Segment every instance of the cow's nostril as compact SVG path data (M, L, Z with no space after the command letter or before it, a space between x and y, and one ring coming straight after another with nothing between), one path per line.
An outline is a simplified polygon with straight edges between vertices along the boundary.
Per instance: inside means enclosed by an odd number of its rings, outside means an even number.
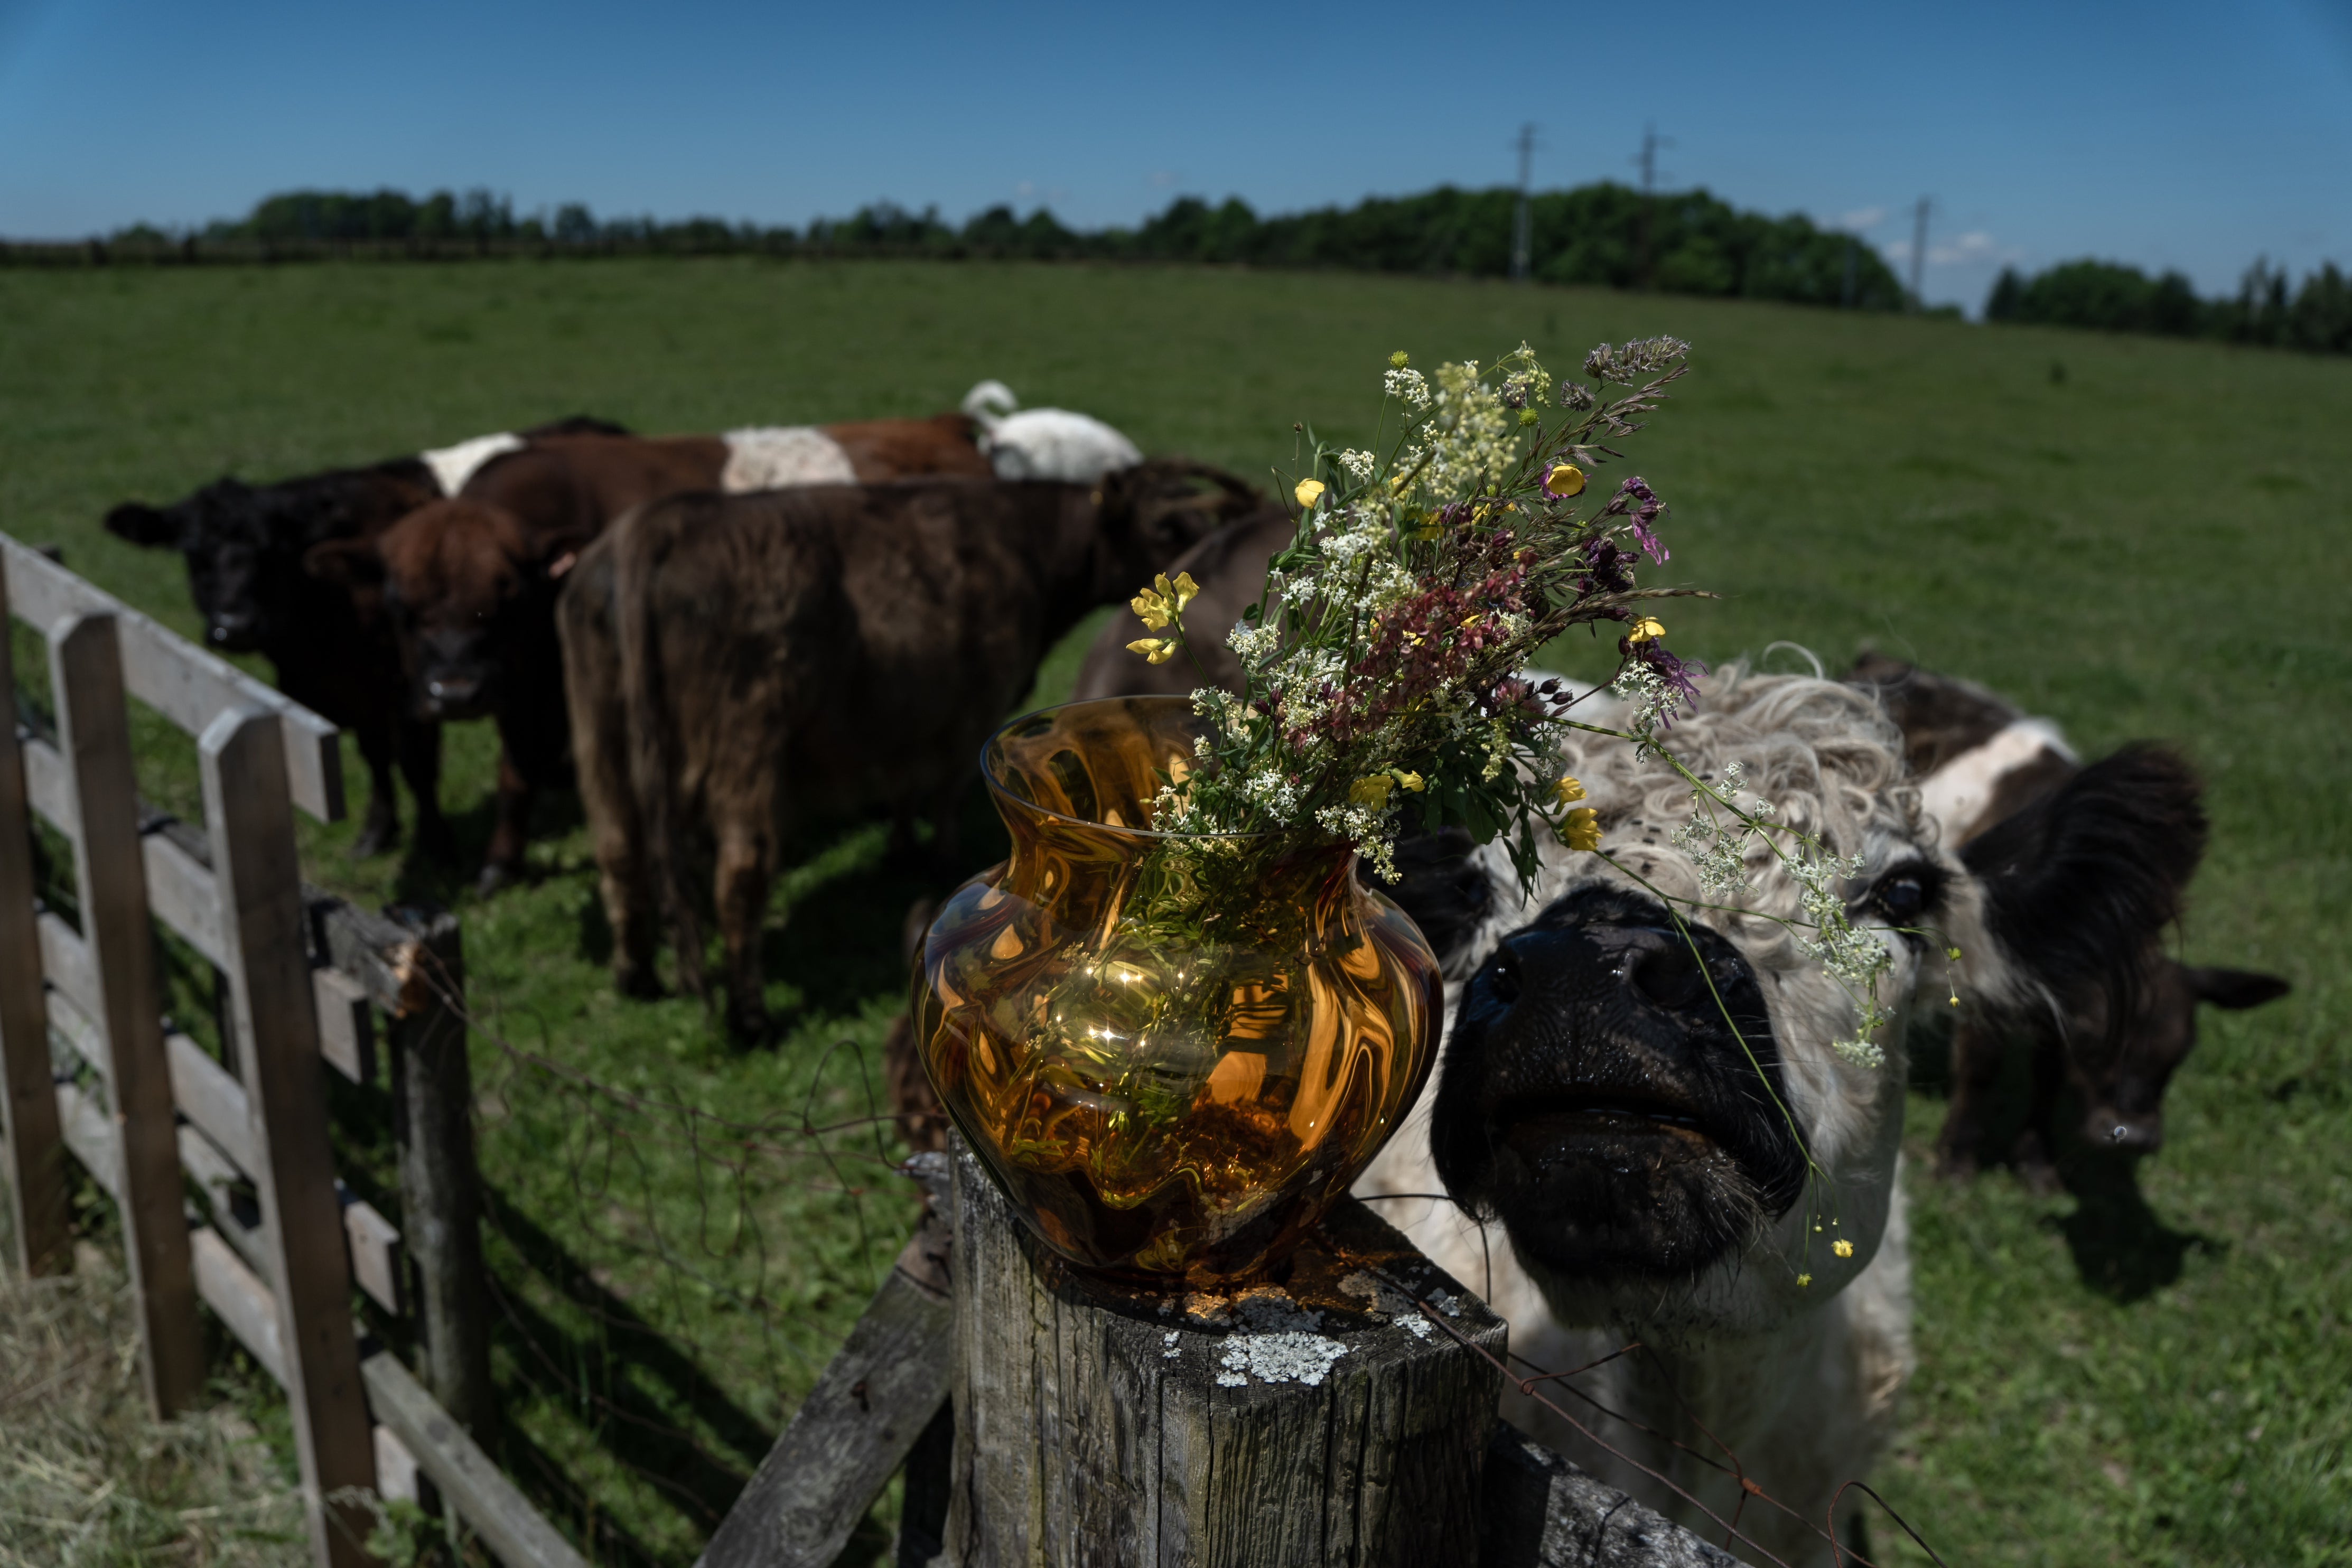
M1625 977L1644 998L1663 1009L1680 1009L1696 1001L1703 988L1703 978L1696 961L1687 945L1678 941L1658 948L1636 950L1629 957Z

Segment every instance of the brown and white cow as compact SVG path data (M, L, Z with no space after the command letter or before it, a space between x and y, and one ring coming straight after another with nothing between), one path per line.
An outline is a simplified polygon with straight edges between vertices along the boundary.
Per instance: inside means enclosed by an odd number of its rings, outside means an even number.
M2196 1045L2199 1004L2242 1010L2286 995L2290 983L2273 974L2181 963L2166 952L2163 940L2206 843L2200 784L2184 759L2166 748L2139 743L2084 766L2051 721L2032 717L1983 687L1866 652L1844 679L1874 693L1903 732L1906 759L1943 843L1972 868L2014 887L2032 883L2053 906L2113 895L2118 876L2147 882L2137 899L2152 918L2137 950L2125 954L2079 951L2074 929L2063 922L2031 939L2070 973L2050 994L2021 1006L1968 1009L1954 1024L1950 1100L1936 1152L1940 1173L1964 1179L1978 1171L2007 1047L2021 1042L2032 1052L2032 1103L2009 1159L2021 1180L2044 1192L2058 1187L2060 1090L2070 1086L2082 1102L2081 1136L2094 1147L2149 1153L2162 1145L2162 1101L2170 1078ZM2168 820L2149 853L2118 871L2120 848L2142 834L2106 807L2119 802Z
M415 713L430 721L490 717L501 731L497 819L478 883L485 892L520 874L534 799L569 776L570 752L552 611L563 574L581 550L628 508L685 491L759 489L794 484L868 482L924 474L988 475L993 470L974 444L972 422L959 414L935 418L740 430L724 437L636 437L590 435L539 441L491 454L473 470L460 495L420 507L381 533L320 544L306 559L312 574L359 591L380 588L389 608Z
M594 837L619 987L635 994L652 989L656 931L667 925L684 984L703 990L699 900L687 891L690 861L709 855L712 898L726 952L729 1028L740 1038L766 1034L758 942L782 837L794 821L843 811L929 812L951 843L954 801L987 734L1031 684L1045 651L1091 607L1127 597L1202 535L1257 499L1245 486L1198 465L1161 459L1108 475L1099 485L943 481L673 498L633 512L583 553L559 610L579 783Z

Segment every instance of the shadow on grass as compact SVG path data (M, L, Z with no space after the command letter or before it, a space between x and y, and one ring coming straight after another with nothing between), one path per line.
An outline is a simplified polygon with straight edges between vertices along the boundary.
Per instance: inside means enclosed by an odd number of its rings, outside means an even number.
M551 1398L572 1408L598 1407L587 1422L612 1459L652 1488L698 1532L714 1530L772 1443L776 1433L740 1406L688 1355L628 1303L593 1280L587 1265L493 1189L485 1188L485 1218L507 1244L567 1301L594 1321L601 1331L579 1332L558 1324L512 1289L496 1289L499 1335L525 1378ZM702 1435L681 1428L672 1413L686 1409L724 1452L713 1453ZM637 1385L639 1377L660 1383L671 1396L667 1407ZM549 1460L545 1475L561 1474Z
M2179 1279L2189 1253L2220 1255L2228 1244L2196 1232L2172 1229L2147 1204L2138 1186L2137 1169L2141 1155L2074 1144L2060 1154L2060 1178L2076 1205L2070 1215L2043 1221L2064 1237L2083 1283L2122 1304L2138 1301Z

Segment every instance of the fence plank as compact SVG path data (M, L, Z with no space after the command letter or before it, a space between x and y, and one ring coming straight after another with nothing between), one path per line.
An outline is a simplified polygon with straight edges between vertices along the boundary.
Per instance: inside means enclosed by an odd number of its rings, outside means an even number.
M36 913L27 774L12 711L0 712L0 1140L5 1140L0 1176L9 1191L17 1267L28 1276L61 1272L70 1266L69 1215L43 1002L42 963ZM15 691L7 616L5 564L0 561L0 695Z
M105 614L118 621L122 669L130 694L159 710L192 736L199 735L220 712L256 708L281 717L284 765L294 804L319 821L338 821L345 815L339 732L321 718L6 536L0 534L0 563L5 563L8 607L47 634L71 618Z
M247 1096L267 1255L272 1265L289 1395L315 1559L324 1568L360 1568L370 1560L360 1545L370 1529L363 1509L331 1500L342 1489L374 1487L373 1447L350 1312L349 1282L325 1113L315 998L307 961L305 925L279 718L272 712L224 712L205 730L197 743L221 935Z
M28 1276L61 1272L70 1266L69 1215L42 996L42 966L35 910L28 768L13 715L15 685L9 624L6 563L0 560L0 693L9 703L0 713L0 1140L5 1140L0 1176L9 1191L17 1267Z
M86 612L49 626L48 649L61 754L69 767L79 830L73 840L82 931L97 993L90 1011L106 1042L107 1078L115 1125L126 1255L142 1327L142 1373L151 1406L163 1417L183 1410L202 1386L204 1369L168 1071L163 1046L152 931L150 925L118 628L111 615ZM15 595L26 553L17 550L7 561Z
M203 1131L245 1174L257 1179L260 1173L248 1096L244 1087L186 1035L168 1035L166 1044L175 1101L192 1123Z
M321 1054L351 1082L364 1084L373 1082L375 1073L373 1007L365 986L335 968L324 967L312 971Z
M508 1568L588 1568L585 1561L504 1477L481 1449L391 1353L379 1352L361 1363L371 1402L379 1418L414 1455L420 1468Z
M224 966L225 943L220 928L219 903L209 869L163 835L151 833L143 837L142 846L153 914L216 967Z
M418 1274L415 1310L423 1331L423 1372L435 1398L479 1441L490 1442L495 1429L496 1404L489 1376L488 1321L479 1237L480 1196L471 1121L472 1099L466 1023L457 1003L463 998L464 972L459 927L454 917L442 913L415 935L403 987L413 1006L391 1026L393 1089L406 1133L399 1152L402 1203L408 1251Z
M954 1311L942 1263L948 1249L948 1229L929 1211L870 1303L706 1547L697 1568L828 1568L946 1399L953 1366Z
M103 1016L106 1005L94 960L87 942L57 913L45 910L37 918L37 936L44 972L52 986L93 1021ZM97 1062L100 1071L106 1070L103 1061Z

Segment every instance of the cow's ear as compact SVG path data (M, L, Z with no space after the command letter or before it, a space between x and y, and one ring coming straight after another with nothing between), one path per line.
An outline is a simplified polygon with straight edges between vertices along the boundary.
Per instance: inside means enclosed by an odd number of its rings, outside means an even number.
M114 507L104 519L104 526L108 531L133 544L144 547L177 547L180 537L180 528L166 512L142 503L126 502Z
M349 588L379 584L384 577L384 563L373 540L330 540L311 546L303 555L304 569L310 575Z
M2200 782L2184 759L2166 747L2134 744L2084 769L2061 788L1986 830L1964 847L1960 857L1983 893L1986 925L2001 951L2002 967L2027 990L2051 998L2078 999L2094 991L2105 998L2112 1028L2129 1017L2163 927L2178 918L2183 891L2201 857L2207 833Z
M2278 975L2225 968L2184 966L2184 975L2192 994L2198 999L2226 1010L2242 1010L2261 1005L2290 994L2292 983Z

